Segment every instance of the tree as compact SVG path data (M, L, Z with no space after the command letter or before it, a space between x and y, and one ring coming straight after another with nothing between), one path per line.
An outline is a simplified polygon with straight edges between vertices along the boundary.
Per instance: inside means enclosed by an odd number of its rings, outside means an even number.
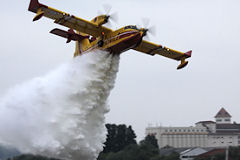
M140 141L140 146L139 144L140 149L146 153L148 157L152 157L159 156L159 149L158 145L157 140L154 135L147 135L144 140Z
M231 160L239 160L240 158L240 146L236 147L229 147L229 156Z
M104 142L105 146L103 152L106 153L113 152L117 152L124 149L127 146L131 144L136 144L136 139L135 141L136 136L134 132L131 127L131 126L126 127L126 125L120 125L110 124L106 124L107 132L108 130L107 139L105 143Z
M16 149L8 147L0 146L0 159L6 159L10 157L14 157L15 156L20 155L20 152Z
M143 145L144 144L150 144L157 149L159 149L158 142L155 136L153 135L147 135L144 140L143 140L139 143Z
M36 155L26 154L22 154L24 155L17 156L12 159L13 160L57 160L59 159L44 157L45 156Z

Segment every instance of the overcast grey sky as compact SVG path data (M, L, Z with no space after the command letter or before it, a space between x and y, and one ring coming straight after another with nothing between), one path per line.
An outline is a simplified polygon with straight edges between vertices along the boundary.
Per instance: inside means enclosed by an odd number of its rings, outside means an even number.
M211 120L222 106L233 116L234 121L240 122L239 106L240 100L239 50L240 44L240 12L239 8L240 4L239 0L140 0L101 0L81 1L65 0L43 0L39 2L89 20L97 16L97 11L102 9L102 4L111 4L113 12L119 12L119 23L113 25L113 29L130 24L141 24L141 18L146 17L151 19L151 25L155 25L157 29L156 37L151 37L151 41L182 51L193 50L193 55L188 66L182 70L176 70L178 62L159 56L152 57L132 50L122 54L119 71L115 87L109 99L112 110L107 115L107 123L124 123L133 126L140 140L144 135L144 131L149 123L170 126L189 126L200 120ZM0 96L9 88L37 76L43 75L71 59L74 51L74 43L66 44L64 39L48 33L52 28L65 28L54 24L52 20L44 18L32 24L33 13L27 11L30 0L2 0L0 8L1 12L0 16L1 20L0 37L1 44L0 69L1 76L0 85Z

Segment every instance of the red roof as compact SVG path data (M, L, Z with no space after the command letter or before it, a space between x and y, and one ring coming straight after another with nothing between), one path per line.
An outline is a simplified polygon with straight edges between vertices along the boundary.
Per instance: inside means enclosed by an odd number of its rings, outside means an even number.
M210 156L212 156L216 154L225 153L225 149L223 148L216 148L214 149L213 149L209 151L199 155L196 157L202 158L206 158Z
M220 108L222 109L216 114L215 118L222 118L227 117L231 117L231 116L224 108Z

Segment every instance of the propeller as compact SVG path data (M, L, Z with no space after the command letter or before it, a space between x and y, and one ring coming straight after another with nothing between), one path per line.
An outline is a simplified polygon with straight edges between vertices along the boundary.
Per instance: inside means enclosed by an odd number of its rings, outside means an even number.
M107 24L111 26L112 21L113 22L117 23L118 19L118 13L116 12L111 13L112 7L112 6L108 4L104 4L103 6L104 12L103 14L100 10L98 13L100 15L106 15L105 20Z
M149 39L149 35L154 35L152 36L156 35L156 27L154 26L150 26L150 19L148 18L142 18L142 27L140 27L143 31L144 32L143 35L146 39Z

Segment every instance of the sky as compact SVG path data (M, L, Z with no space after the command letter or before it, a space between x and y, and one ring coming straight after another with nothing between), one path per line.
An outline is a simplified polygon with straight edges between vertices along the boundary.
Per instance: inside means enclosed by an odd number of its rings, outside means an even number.
M240 13L238 0L130 0L123 0L119 1L113 0L93 0L89 1L57 0L41 0L42 3L85 19L90 20L95 17L104 4L112 5L112 12L118 12L119 18L118 23L113 23L111 29L116 29L126 25L142 25L141 18L150 18L151 25L156 27L157 33L150 37L151 41L176 50L183 51L193 50L192 56L187 67L181 70L176 70L179 62L159 56L149 56L136 51L130 50L121 55L120 66L115 86L109 98L110 111L105 122L132 125L139 139L143 139L146 126L193 126L196 122L204 120L213 120L216 113L223 107L233 116L232 120L240 123L239 109L240 99L240 73L239 69L240 23L239 19ZM27 11L30 0L2 0L0 8L1 12L0 41L0 71L1 75L0 86L0 93L1 97L11 87L47 73L72 59L74 48L74 43L66 44L65 40L48 32L54 28L67 29L61 26L54 24L52 20L45 18L33 23L34 14Z

